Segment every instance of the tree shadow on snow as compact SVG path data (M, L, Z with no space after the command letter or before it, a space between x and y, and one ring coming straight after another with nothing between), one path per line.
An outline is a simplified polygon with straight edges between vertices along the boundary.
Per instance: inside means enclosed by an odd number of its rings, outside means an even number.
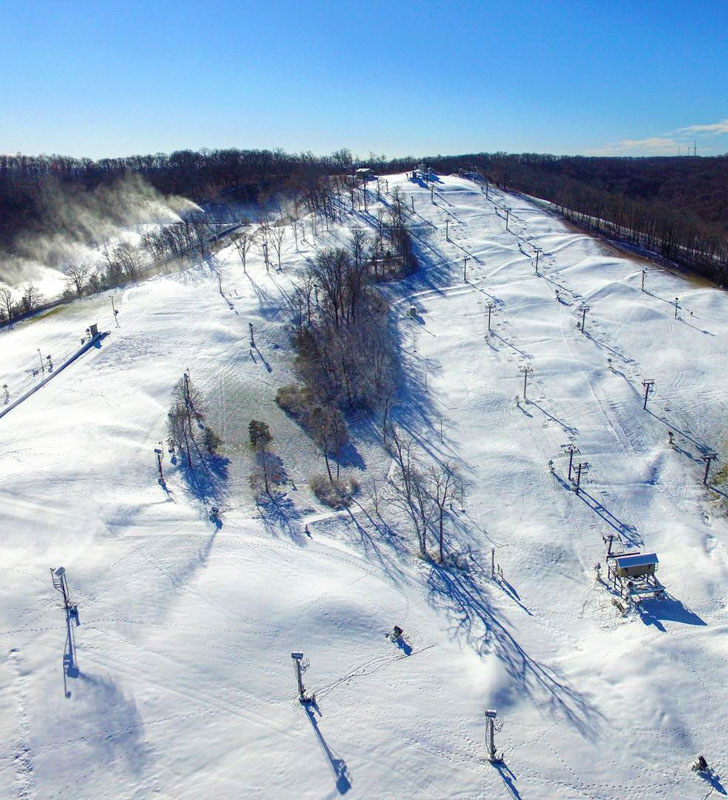
M229 473L229 459L219 455L205 453L197 449L196 456L192 462L192 467L188 465L185 457L179 459L179 469L182 474L189 489L196 498L203 502L219 502L224 495Z
M453 570L431 563L428 579L429 599L434 608L445 613L451 624L452 638L462 638L481 656L493 653L501 662L521 693L526 695L539 706L544 706L567 720L586 738L595 739L604 717L585 695L574 689L556 669L545 665L530 656L515 639L506 622L498 618L483 584L486 580L481 569Z
M302 545L305 541L300 532L300 526L291 524L300 518L300 514L293 501L287 494L273 489L270 494L262 493L256 502L264 528L271 534L276 535L281 531L285 533L295 542Z

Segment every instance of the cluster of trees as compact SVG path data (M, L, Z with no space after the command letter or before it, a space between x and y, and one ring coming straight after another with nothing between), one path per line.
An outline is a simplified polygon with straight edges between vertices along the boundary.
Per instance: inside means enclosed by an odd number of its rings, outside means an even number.
M218 451L222 444L220 437L207 423L202 395L192 382L187 372L175 386L172 393L172 403L168 416L168 433L170 449L174 449L187 467L188 475L191 479L195 471L209 472L211 463L218 455Z
M17 318L31 313L39 308L43 301L43 296L37 286L31 282L29 282L20 287L19 297L13 291L6 287L0 287L0 323L11 322Z
M47 198L74 191L89 192L101 186L110 186L130 175L139 176L164 195L182 195L199 203L235 200L250 202L263 200L280 191L295 195L303 202L318 209L331 206L330 194L338 177L351 172L352 156L347 150L338 151L329 156L318 157L310 153L290 154L280 150L224 150L178 151L171 153L96 160L55 155L46 156L0 155L0 245L10 245L18 234L52 232L58 228L57 214L48 213Z
M350 247L322 250L312 262L296 290L294 302L294 342L297 354L295 364L301 383L281 387L276 397L277 403L297 419L309 431L324 457L329 485L337 485L340 477L338 456L349 439L344 411L359 409L373 410L391 403L396 381L396 346L389 324L387 302L373 284L381 273L377 240L373 241L361 230L355 230ZM336 473L331 469L333 457Z
M528 193L557 204L577 222L590 224L603 219L610 227L596 225L611 235L621 235L721 281L725 275L728 256L728 156L655 158L560 157L536 154L478 153L425 159L438 172L454 172L463 167L475 167L502 187ZM54 229L58 220L45 212L44 199L50 190L72 187L86 192L133 174L140 176L163 194L181 194L198 202L263 200L282 192L294 198L297 208L300 203L313 213L313 227L339 217L345 200L367 211L367 191L350 179L354 160L349 150L339 150L329 156L315 156L310 153L290 154L280 150L223 150L190 151L97 160L50 156L0 155L0 244L11 242L17 234ZM373 154L357 162L379 172L410 171L422 158L407 157L394 160ZM397 230L391 231L394 249L404 255L405 246ZM169 249L180 249L179 243L170 243Z
M394 343L389 325L387 301L373 285L377 271L377 257L363 231L354 231L351 249L339 248L321 251L311 263L302 281L297 288L295 299L295 329L294 340L297 352L296 366L300 376L312 397L322 400L327 405L348 409L377 407L391 390L394 383L395 368Z

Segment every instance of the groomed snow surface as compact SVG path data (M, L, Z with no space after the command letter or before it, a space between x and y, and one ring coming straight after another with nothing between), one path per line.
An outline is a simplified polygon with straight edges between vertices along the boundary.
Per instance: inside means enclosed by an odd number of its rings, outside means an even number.
M272 402L277 388L293 379L289 326L292 283L317 249L346 242L353 226L373 227L378 207L373 189L368 213L347 214L346 224L307 233L298 250L288 229L281 270L266 272L259 252L251 252L246 277L232 247L217 255L224 296L209 264L115 291L120 327L114 325L109 294L87 298L0 332L0 378L13 400L33 383L32 369L50 352L56 364L76 348L91 322L110 334L0 421L0 797L28 800L126 798L519 798L702 798L723 793L728 697L726 586L728 578L724 497L702 485L704 451L721 451L726 419L728 303L725 293L620 254L523 200L453 177L441 177L435 190L393 175L388 184L405 192L424 268L407 281L389 285L402 343L403 385L395 417L419 442L422 457L456 460L469 486L448 517L448 550L464 567L441 567L419 559L405 523L384 507L387 530L362 492L350 515L320 507L306 485L311 474L324 471L323 461L306 434ZM221 435L229 462L219 530L164 454L168 493L157 483L154 449L164 437L171 389L186 368L206 399L209 421ZM668 597L621 616L604 587L595 583L595 561L606 569L604 535L612 533L630 550L655 551ZM290 482L278 516L257 507L251 497L246 429L251 417L268 421ZM378 420L355 419L345 467L363 484L386 477L390 462L378 439ZM299 705L290 653L300 649L311 662L303 682L317 696L318 710ZM483 738L485 708L498 710L500 766L488 764ZM562 444L578 444L577 460L589 463L580 497L570 489ZM79 611L68 623L48 568L63 565ZM713 785L688 769L698 752L718 771ZM384 637L396 624L405 629L410 655ZM642 410L642 379L656 381L647 412ZM504 573L501 582L490 578L491 546ZM526 402L517 401L525 365L531 366ZM512 208L508 231L492 200ZM249 322L254 324L257 349L249 348ZM585 334L575 326L587 304ZM492 333L487 337L487 305L492 302ZM542 248L537 275L532 247Z

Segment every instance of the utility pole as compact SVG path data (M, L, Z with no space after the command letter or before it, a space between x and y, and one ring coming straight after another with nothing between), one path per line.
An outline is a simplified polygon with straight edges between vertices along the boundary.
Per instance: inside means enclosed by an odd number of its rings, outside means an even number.
M413 214L415 213L414 202L414 197L412 194L411 199L411 209Z
M536 273L538 273L538 269L540 252L540 248L535 248L536 252L536 262L535 267Z
M642 384L645 388L644 401L643 405L643 409L647 410L647 403L649 394L653 389L655 382L654 380L643 380Z
M493 710L485 710L485 721L486 725L485 732L485 742L488 753L488 760L492 763L499 763L502 759L498 758L496 750L494 737L495 731L495 720L497 716L497 711Z
M495 306L495 304L494 303L489 301L487 305L488 311L488 333L492 332L491 331L491 319L492 311Z
M249 321L249 328L250 346L255 348L254 329L253 324Z
M577 446L572 443L567 444L569 445L562 445L562 448L569 453L569 458L568 479L571 480L572 476L573 458L575 453L579 453L580 452Z
M446 241L450 241L449 238L449 216L446 220Z
M643 269L641 275L641 291L644 292L645 290L645 282L646 270Z
M707 453L702 455L702 459L705 464L705 471L703 481L703 485L708 485L708 476L711 462L717 459L717 453Z
M523 372L524 379L523 392L524 402L528 403L527 396L527 381L529 373L532 373L533 371L532 367L525 365L519 368L519 372Z
M268 243L264 240L263 245L264 261L267 272L269 269ZM315 216L314 219L315 221Z
M495 547L491 547L491 580L495 580L496 571L495 562Z
M444 440L443 439L443 419L441 416L440 423L440 438L441 444Z
M582 318L581 327L582 333L585 333L585 320L586 314L590 309L590 307L586 305L583 305L580 310L582 311Z
M583 471L585 472L588 468L588 464L585 462L580 462L576 468L577 477L575 491L577 495L579 494L581 477Z
M469 257L468 256L464 256L463 278L464 282L467 282L467 263L469 259Z
M674 306L675 304L674 318L677 319L678 317L679 302L679 298L675 296L675 301Z
M508 227L510 210L507 206L505 209L506 214L505 221L505 226L507 232L509 229Z
M434 182L431 186L431 200L434 205Z

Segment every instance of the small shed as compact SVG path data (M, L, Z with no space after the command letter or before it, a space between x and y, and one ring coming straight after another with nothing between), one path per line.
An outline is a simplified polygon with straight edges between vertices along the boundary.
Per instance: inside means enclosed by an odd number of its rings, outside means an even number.
M657 570L659 561L655 553L636 553L618 556L615 559L615 572L618 577L631 579L645 577L654 575Z

